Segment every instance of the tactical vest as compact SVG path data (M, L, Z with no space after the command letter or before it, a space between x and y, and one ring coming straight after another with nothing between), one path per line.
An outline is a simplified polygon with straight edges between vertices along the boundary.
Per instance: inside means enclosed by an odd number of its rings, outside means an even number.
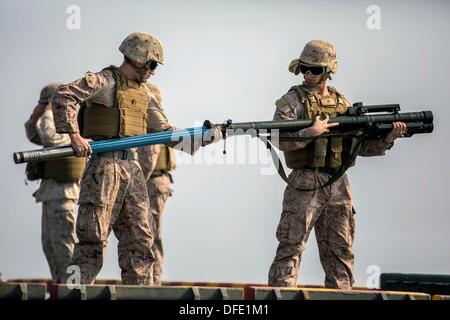
M116 86L115 103L113 107L108 107L97 103L93 103L87 108L83 108L82 120L82 135L89 138L96 139L142 135L147 133L147 111L149 99L147 90L145 86L133 80L127 79L115 66L107 68L112 71L116 82Z
M158 171L167 171L174 170L176 167L175 157L173 149L165 145L161 145L161 150L158 157L155 169L153 170Z
M318 138L308 144L305 148L297 150L284 152L287 167L292 169L308 167L313 168L319 168L323 167L330 168L338 168L345 160L345 158L350 156L351 149L355 142L351 139L346 139L341 136L334 136L336 137ZM329 87L330 96L324 97L315 92L310 92L302 86L295 86L290 89L295 91L301 104L304 106L306 119L311 119L318 115L328 114L331 118L345 114L350 104L336 89Z
M86 162L86 157L77 157L73 156L58 159L42 161L32 162L28 162L26 170L27 179L31 181L39 179L51 179L55 180L59 182L75 182L79 181L82 177L85 168Z

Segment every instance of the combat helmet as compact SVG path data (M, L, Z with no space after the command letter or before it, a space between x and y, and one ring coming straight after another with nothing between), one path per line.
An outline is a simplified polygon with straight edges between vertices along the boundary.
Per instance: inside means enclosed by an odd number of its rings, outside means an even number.
M326 73L336 73L338 60L337 62L336 50L334 46L327 41L315 39L307 43L304 48L301 54L299 59L294 59L289 66L289 71L290 71L296 74L300 74L300 64L311 66L320 66L326 68Z
M147 33L141 32L135 32L127 36L120 46L119 49L127 58L131 60L136 64L140 66L145 65L148 61L152 60L157 62L162 65L164 61L163 47L160 41L155 37Z

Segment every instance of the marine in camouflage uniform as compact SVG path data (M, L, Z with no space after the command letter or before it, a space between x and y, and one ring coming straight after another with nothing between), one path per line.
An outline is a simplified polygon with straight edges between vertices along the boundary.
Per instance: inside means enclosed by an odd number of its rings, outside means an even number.
M172 170L176 167L173 149L165 145L152 145L138 149L139 162L141 166L147 185L150 207L149 215L151 215L152 227L154 238L154 242L152 248L155 260L153 266L153 285L161 285L164 260L164 255L162 237L162 226L163 224L162 217L167 200L172 196ZM157 86L153 84L148 84L152 98L150 108L157 112L164 114L161 104L161 93Z
M351 289L354 279L354 255L352 249L355 231L355 222L350 185L346 174L328 186L310 191L302 191L298 188L316 188L324 185L350 155L355 141L340 137L318 137L336 124L328 124L328 116L338 116L345 113L351 103L334 88L326 85L327 79L331 79L330 74L336 72L337 61L335 48L327 42L320 40L312 40L305 47L299 59L293 60L288 69L295 74L303 73L305 80L301 85L293 87L276 102L275 120L310 119L315 118L314 126L292 133L284 133L283 136L307 138L303 141L280 141L279 148L284 152L287 166L292 169L284 195L282 212L276 234L279 243L274 260L269 271L269 285L284 287L296 286L301 257L310 233L314 226L322 266L325 272L325 286L330 288ZM380 156L393 146L393 141L407 131L404 123L395 123L394 128L386 138L367 140L362 144L358 156ZM306 139L314 136L317 139ZM320 118L326 114L325 120Z
M42 222L41 237L42 247L49 266L53 283L60 283L64 278L67 266L70 264L75 242L75 210L80 188L79 183L85 164L85 159L72 157L53 161L30 165L40 168L38 174L31 179L42 179L39 188L33 195L37 202L42 202ZM56 133L51 107L48 101L59 84L54 82L44 87L41 91L39 102L29 120L25 123L26 135L31 142L46 147L52 147L70 144L69 135Z
M118 239L118 256L123 284L149 285L153 284L152 267L155 258L151 249L154 241L151 226L153 217L149 214L148 196L146 182L139 163L136 148L92 155L81 182L77 228L78 242L75 246L72 264L80 268L82 284L93 283L103 264L107 239L112 229ZM72 145L78 156L86 155L92 153L88 138L93 140L138 135L175 129L167 120L164 112L149 108L152 98L150 91L144 84L158 65L163 63L163 47L157 38L142 32L137 32L129 35L122 43L119 49L124 54L124 61L119 68L110 66L97 73L88 72L83 78L68 84L60 86L53 97L53 108L57 131L70 134ZM78 124L76 104L83 103L80 120L82 127L82 136ZM198 145L194 144L184 151L194 153Z

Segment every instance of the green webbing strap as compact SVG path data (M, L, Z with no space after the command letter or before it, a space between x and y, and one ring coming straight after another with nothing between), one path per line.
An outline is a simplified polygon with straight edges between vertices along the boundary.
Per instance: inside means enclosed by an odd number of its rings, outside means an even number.
M330 178L329 180L322 185L318 187L310 188L297 187L292 185L289 181L283 166L274 146L270 141L270 136L261 136L258 134L257 136L261 141L265 143L267 148L271 153L272 159L277 169L277 171L281 178L291 187L298 191L312 191L320 189L330 185L342 177L354 161L359 153L363 143L365 137L360 137L357 144L352 151L349 158L346 160ZM280 140L291 141L303 141L312 138L294 137L280 137ZM329 135L323 135L320 137L327 136L331 136Z
M364 139L363 138L359 138L356 146L350 155L350 156L338 169L330 178L326 183L318 188L312 189L313 190L319 189L327 186L330 185L335 182L340 178L341 178L356 159L361 149L362 144Z

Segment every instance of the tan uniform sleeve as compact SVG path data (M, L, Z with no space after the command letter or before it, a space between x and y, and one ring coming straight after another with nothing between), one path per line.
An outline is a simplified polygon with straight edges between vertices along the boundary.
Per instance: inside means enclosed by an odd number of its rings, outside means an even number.
M385 152L393 147L394 143L388 143L384 141L384 138L379 138L377 139L371 139L366 141L362 143L361 149L358 155L363 157L380 156L385 155Z
M68 133L79 132L77 120L77 105L92 96L99 93L112 81L114 81L111 71L107 70L102 70L101 72L95 73L87 72L84 77L68 84L62 85L58 87L52 98L52 103L56 132L61 133Z
M70 137L66 134L60 134L56 132L52 111L49 107L42 115L38 121L36 125L36 129L38 133L43 146L48 147L58 146L70 144Z
M29 141L37 145L38 145L42 146L42 142L38 133L37 130L36 123L37 125L36 120L35 122L31 116L29 120L25 122L25 127L26 135Z
M151 146L147 146L140 148L138 148L138 152L139 162L141 166L144 176L147 182L149 180L155 168L157 163L158 157L161 151L161 145L149 145Z
M291 93L288 93L276 101L276 108L273 120L293 120L305 118L302 110L304 110L303 106L300 102L295 94ZM292 151L304 148L313 140L311 138L310 140L300 141L279 141L279 149L282 151ZM311 136L310 130L311 129L307 128L296 132L286 132L280 133L280 137L299 137L306 138Z
M148 132L152 133L165 131L178 130L175 126L169 123L167 116L160 102L152 96L149 103L148 114ZM201 141L193 141L189 139L185 139L181 142L168 143L167 145L177 150L185 152L192 155L200 149L201 145Z
M157 132L172 130L176 130L176 127L170 124L164 109L153 100L151 100L149 104L148 113L148 133Z

